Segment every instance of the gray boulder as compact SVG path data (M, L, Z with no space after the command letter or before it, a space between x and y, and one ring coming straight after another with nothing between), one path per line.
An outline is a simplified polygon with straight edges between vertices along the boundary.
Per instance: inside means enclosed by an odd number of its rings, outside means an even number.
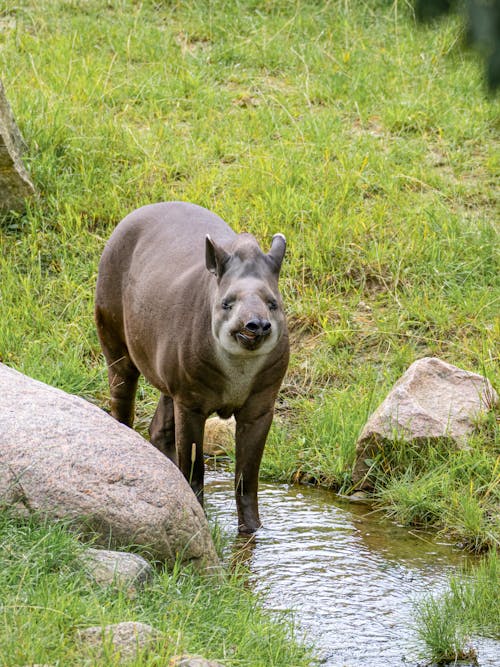
M15 123L13 115L0 80L0 212L6 212L12 210L20 211L24 209L24 199L34 194L34 188L27 172L22 163L21 155L25 146L20 133Z
M498 402L498 396L489 381L480 375L466 371L436 358L424 358L413 363L396 384L383 402L370 417L357 441L353 480L354 486L367 490L373 486L367 474L370 466L366 461L374 458L383 442L405 441L424 444L430 440L445 439L457 446L463 446L474 430L478 419Z
M139 652L143 652L154 645L161 637L160 633L149 625L139 622L124 622L103 627L99 626L82 629L77 632L77 640L85 649L96 657L102 659L110 654L122 661L134 660Z
M88 548L80 559L85 569L96 583L103 585L113 585L126 588L130 591L135 591L153 577L153 568L144 558L137 554L100 549Z
M34 380L0 363L0 503L14 507L20 512L40 512L51 517L73 520L80 530L95 533L103 546L122 546L139 545L152 557L173 565L177 557L200 568L215 565L218 561L204 513L185 479L175 465L136 432L119 423L97 407L82 399Z

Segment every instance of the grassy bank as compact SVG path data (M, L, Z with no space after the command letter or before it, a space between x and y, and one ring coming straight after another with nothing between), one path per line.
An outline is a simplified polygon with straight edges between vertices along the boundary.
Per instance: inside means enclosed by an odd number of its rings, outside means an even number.
M468 568L460 578L451 577L448 591L439 596L429 596L417 606L417 629L419 634L429 647L432 659L440 664L463 659L475 660L477 656L472 641L473 637L478 635L500 640L500 629L498 621L500 614L500 579L499 560L496 552L492 551L484 559L478 567L473 570Z
M46 525L36 520L20 521L0 514L0 582L2 610L2 622L0 630L0 661L2 665L44 664L117 666L124 663L110 651L96 661L77 639L77 630L93 626L101 626L126 621L139 621L150 625L161 633L161 641L148 653L129 663L142 666L166 665L171 657L185 654L198 655L230 665L299 667L311 664L308 654L293 637L290 619L284 615L271 618L245 584L243 573L228 574L216 581L180 568L169 573L158 571L152 581L131 596L125 587L99 586L89 578L80 561L84 548L64 526Z
M348 491L356 438L367 416L413 360L431 354L470 370L484 373L500 388L498 232L499 102L486 97L481 78L481 63L461 46L461 25L455 17L435 28L417 28L407 2L228 2L220 0L167 3L87 0L4 0L0 7L0 75L29 148L26 160L40 194L24 215L3 218L0 229L0 360L28 374L106 406L108 394L105 371L94 328L92 307L98 257L111 230L126 213L142 204L169 199L190 200L214 210L237 230L251 231L266 245L274 232L284 232L289 242L282 282L292 333L292 361L277 410L282 421L274 428L265 456L262 474L280 480L308 479ZM449 455L437 448L420 460L410 452L389 452L379 467L379 501L402 522L436 526L467 547L480 549L499 542L499 432L493 418L465 451ZM141 383L137 424L144 426L154 413L155 391Z

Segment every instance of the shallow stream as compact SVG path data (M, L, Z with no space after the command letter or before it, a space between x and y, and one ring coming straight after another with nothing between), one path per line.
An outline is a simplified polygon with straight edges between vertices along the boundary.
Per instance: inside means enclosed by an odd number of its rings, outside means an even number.
M312 487L260 483L259 508L264 526L251 541L236 537L231 549L250 568L252 585L264 595L268 607L278 610L292 610L298 627L313 646L322 663L330 667L415 667L426 662L418 656L426 650L413 629L413 602L425 593L444 589L449 574L464 564L467 556L454 547L441 543L428 534L409 531L373 512L367 505L347 502L328 491ZM236 514L231 473L212 469L207 473L205 498L209 515L215 518L225 531L236 534ZM482 640L472 641L478 653L480 667L500 667L500 642Z

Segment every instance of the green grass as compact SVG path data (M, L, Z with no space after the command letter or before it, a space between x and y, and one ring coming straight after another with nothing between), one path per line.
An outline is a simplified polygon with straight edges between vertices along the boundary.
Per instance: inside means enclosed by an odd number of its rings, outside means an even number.
M114 226L129 211L145 203L173 199L190 200L214 210L237 230L251 231L266 246L274 232L285 232L289 244L281 282L293 338L291 368L279 398L279 415L263 461L263 475L280 480L312 480L348 492L356 438L367 416L414 359L430 354L487 377L500 388L499 247L498 237L499 101L485 95L479 58L462 48L462 26L456 17L427 30L416 26L408 3L381 1L350 2L205 0L166 2L119 0L4 0L0 6L0 74L29 150L25 159L39 193L23 215L4 216L0 224L0 360L36 378L107 405L106 374L93 323L93 294L99 256ZM435 526L469 549L480 550L499 542L499 434L493 422L464 452L431 451L424 462L414 451L379 459L378 501L403 523ZM143 429L154 412L155 392L140 384L137 424Z
M373 373L369 370L365 375L367 379L367 387L346 388L342 390L326 387L318 397L304 397L300 399L290 400L290 404L282 405L267 444L262 470L262 475L271 479L279 479L283 481L316 483L326 487L348 492L351 486L351 471L354 460L354 444L369 414L370 408L374 408L374 392L371 383Z
M477 434L469 439L466 448L453 448L446 442L412 446L406 443L396 443L385 446L375 460L372 471L375 481L375 498L378 505L382 507L399 522L404 524L439 528L449 538L475 553L500 546L500 430L494 415L490 414Z
M41 195L26 214L3 223L2 277L5 281L0 353L6 363L82 395L102 396L107 392L91 315L96 265L106 237L124 214L143 203L174 198L187 199L212 208L238 229L252 230L265 244L274 231L284 230L290 243L282 284L293 330L317 341L318 352L295 350L290 378L302 380L302 364L310 363L307 395L315 398L324 386L356 388L365 382L366 366L376 367L389 383L417 356L436 354L475 370L484 367L498 381L498 248L495 225L495 176L498 171L498 144L495 136L498 105L485 97L476 60L458 47L460 24L450 21L437 30L417 29L406 5L395 3L304 3L179 2L175 4L119 2L5 2L2 13L0 71L19 124L31 149L27 160Z
M176 567L173 572L157 571L152 581L134 595L130 595L124 587L101 587L90 580L78 559L85 549L64 525L44 524L37 519L19 520L2 513L0 517L0 588L1 592L0 661L2 665L38 664L115 666L123 663L110 652L96 662L75 638L78 629L127 621L140 621L149 624L163 634L162 638L148 654L140 656L130 664L145 666L166 665L172 656L187 653L201 655L228 665L300 667L311 664L309 655L294 635L290 617L285 614L270 615L245 584L245 574L242 570L215 577L196 575L188 569Z
M470 639L478 635L495 639L500 639L500 628L498 622L500 615L500 579L499 560L496 552L492 551L482 561L479 566L473 569L469 567L459 578L455 576L451 577L448 590L440 596L429 596L417 603L417 632L427 645L432 659L440 663L446 663L465 658L475 658L475 651Z

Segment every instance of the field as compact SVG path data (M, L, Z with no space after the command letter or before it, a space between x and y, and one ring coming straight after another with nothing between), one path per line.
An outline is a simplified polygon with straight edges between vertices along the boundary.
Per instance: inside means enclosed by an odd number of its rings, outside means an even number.
M367 417L413 360L429 354L488 377L500 389L499 246L498 232L499 102L485 94L479 57L463 48L463 26L457 16L425 30L415 24L409 3L394 1L234 1L152 2L81 0L4 0L0 5L0 76L29 149L25 159L39 193L23 215L5 216L0 225L0 360L29 375L107 406L106 374L93 323L93 297L98 259L111 230L128 211L150 202L174 199L191 201L212 209L239 231L251 231L266 248L273 233L284 232L289 244L281 281L292 335L292 358L263 465L262 475L274 480L310 480L348 493L356 438ZM419 458L410 451L391 452L378 472L377 503L406 524L432 526L475 552L500 544L500 435L494 414L480 426L467 451L451 453L435 446ZM154 412L156 392L141 383L136 426L143 431Z

